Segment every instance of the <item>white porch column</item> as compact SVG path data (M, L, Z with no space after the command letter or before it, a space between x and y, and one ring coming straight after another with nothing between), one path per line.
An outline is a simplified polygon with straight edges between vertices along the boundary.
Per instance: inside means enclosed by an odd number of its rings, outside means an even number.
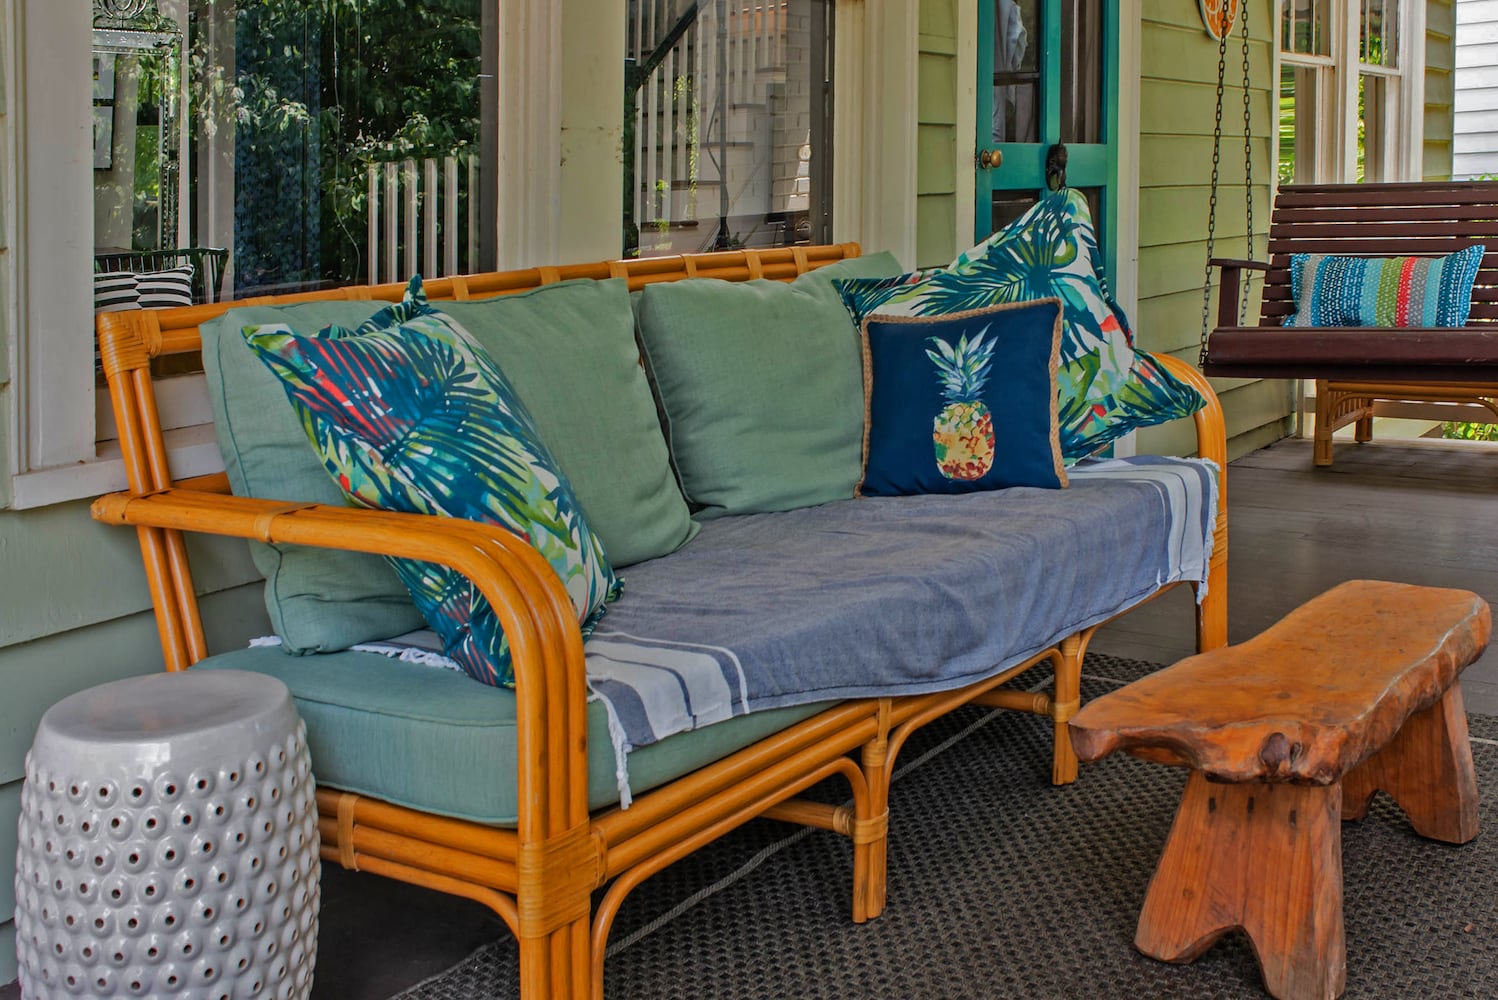
M911 0L839 0L836 10L835 96L833 210L834 240L861 242L865 251L891 250L907 268L915 265L917 170L917 120L919 5Z
M622 132L626 4L617 0L564 0L562 24L562 92L558 263L574 263L616 258L622 253L623 189Z
M502 270L557 263L559 250L559 213L562 200L560 171L563 82L562 5L554 0L507 0L498 4L499 55L498 60L498 144L487 159L494 162L493 181L497 187L497 267Z

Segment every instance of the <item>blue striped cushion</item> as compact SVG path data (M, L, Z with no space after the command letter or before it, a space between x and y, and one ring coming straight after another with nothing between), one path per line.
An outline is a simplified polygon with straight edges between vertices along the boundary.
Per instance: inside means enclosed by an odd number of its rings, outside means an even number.
M1367 258L1300 253L1291 256L1291 288L1297 311L1283 325L1299 327L1460 327L1466 324L1470 310L1472 289L1486 249L1480 243L1442 258L1416 257Z

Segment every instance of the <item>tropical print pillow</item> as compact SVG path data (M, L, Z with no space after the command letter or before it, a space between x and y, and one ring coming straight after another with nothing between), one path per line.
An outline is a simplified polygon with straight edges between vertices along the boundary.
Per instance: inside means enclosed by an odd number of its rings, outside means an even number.
M1019 219L958 258L948 267L916 278L854 279L835 283L857 324L870 315L938 316L990 306L1056 296L1063 303L1063 336L1057 385L1062 450L1067 463L1075 462L1137 428L1188 416L1205 404L1199 393L1172 376L1148 353L1137 349L1122 312L1105 292L1099 251L1086 200L1080 193L1069 189L1050 194Z
M546 559L566 587L586 637L622 587L576 501L572 489L504 375L466 330L427 303L419 277L412 279L403 301L384 309L353 331L332 325L313 336L298 335L282 323L244 328L246 343L280 380L323 464L352 503L371 508L457 517L500 525L531 543ZM406 559L390 560L426 620L444 641L445 652L471 676L489 685L514 686L509 645L494 611L464 576L446 566Z

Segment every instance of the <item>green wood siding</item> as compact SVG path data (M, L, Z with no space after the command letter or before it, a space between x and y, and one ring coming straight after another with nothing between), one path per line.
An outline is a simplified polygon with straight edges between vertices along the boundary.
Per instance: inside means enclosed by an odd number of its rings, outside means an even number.
M1425 72L1424 76L1425 98L1423 147L1423 175L1426 180L1447 180L1451 178L1453 164L1455 35L1456 15L1453 0L1426 0Z
M970 169L962 165L956 150L972 143L964 141L964 129L970 141L971 123L956 123L957 73L957 0L921 0L919 15L917 217L916 250L918 267L948 264L956 252L956 186L958 169Z
M1195 362L1200 337L1218 48L1202 26L1197 7L1163 0L1144 0L1141 36L1139 242L1138 306L1135 325L1140 346ZM1250 50L1254 221L1256 253L1248 253L1242 127L1241 50L1235 38L1229 45L1215 251L1220 256L1263 256L1270 204L1272 107L1270 90L1273 29L1270 5L1250 5ZM1248 452L1288 433L1292 411L1287 383L1220 379L1214 383L1226 409L1230 456ZM1141 430L1137 447L1143 452L1181 452L1193 448L1193 431L1188 423ZM1216 314L1215 285L1210 309Z
M17 828L21 783L17 781L0 785L0 860L0 873L4 876L0 883L0 914L5 914L6 922L0 924L0 983L6 983L16 978L17 970L12 916L15 910L14 883L14 861L17 844Z

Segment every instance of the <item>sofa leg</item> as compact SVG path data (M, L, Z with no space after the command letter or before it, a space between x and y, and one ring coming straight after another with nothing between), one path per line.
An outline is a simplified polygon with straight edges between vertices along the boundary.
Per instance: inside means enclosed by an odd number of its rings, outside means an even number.
M1371 416L1366 416L1357 420L1355 424L1354 435L1355 442L1360 443L1366 443L1372 441L1373 437L1373 420Z
M1071 740L1068 722L1080 708L1081 665L1092 630L1064 639L1059 647L1059 655L1054 662L1054 690L1051 713L1054 727L1053 770L1053 785L1069 784L1077 780L1078 762Z
M569 1000L573 998L588 998L602 1000L602 979L593 975L589 939L589 919L584 916L545 935L519 939L520 993L523 1000Z
M881 915L885 905L887 888L888 820L888 798L891 776L891 765L887 738L881 737L864 744L861 753L861 768L866 787L869 817L859 820L853 832L854 854L854 880L853 919L860 924Z
M1207 590L1197 607L1197 652L1205 652L1226 646L1228 642L1227 599L1227 566L1225 537L1220 535L1216 543L1220 548L1214 552L1207 581Z

